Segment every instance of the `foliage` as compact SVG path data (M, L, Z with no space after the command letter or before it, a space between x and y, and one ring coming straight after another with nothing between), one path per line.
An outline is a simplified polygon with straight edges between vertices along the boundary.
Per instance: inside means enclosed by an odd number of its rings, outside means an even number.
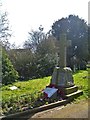
M90 23L88 26L88 53L89 51L88 59L90 62Z
M37 49L35 53L36 61L37 71L37 75L40 75L37 77L42 77L51 75L55 66L56 62L56 58L57 60L56 55L56 51L55 42L55 38L53 37L48 37L48 38L41 42L37 47Z
M5 84L6 85L16 81L18 78L19 77L17 72L14 68L10 60L9 59L7 54L5 50L3 48L2 50L2 84Z
M53 35L58 39L56 40L59 40L60 34L65 33L67 36L67 40L71 40L72 42L72 46L68 48L68 52L67 53L68 56L67 59L68 57L67 61L68 65L72 65L71 64L70 62L73 57L73 56L77 56L76 57L78 61L78 67L80 64L80 62L84 61L82 60L87 61L88 59L88 36L87 38L88 34L88 27L86 23L83 19L81 19L77 16L73 15L69 15L68 17L60 19L60 20L54 22L52 26L52 30L51 30Z
M12 50L8 51L9 57L11 60L15 68L18 72L20 77L20 81L21 80L33 79L31 78L35 76L35 73L34 75L35 72L34 73L36 66L35 65L35 60L33 59L35 59L34 55L30 49L10 49Z
M87 25L85 21L77 16L71 15L70 14L67 18L63 18L53 23L52 28L49 32L45 34L43 31L44 29L41 25L38 30L33 30L30 32L28 32L28 40L25 41L24 45L24 49L18 49L10 50L9 53L10 58L14 66L18 72L20 76L21 79L25 80L42 77L46 76L51 75L53 71L52 71L56 64L57 60L57 56L56 54L58 49L57 44L59 44L59 37L63 32L67 34L67 40L71 40L72 42L72 46L68 47L67 52L67 66L69 66L74 70L73 68L75 67L77 69L86 69L86 66L88 58L88 54L87 43L88 43L87 38ZM74 59L75 58L77 59Z
M55 66L57 57L56 56L55 38L51 37L46 38L48 39L43 40L37 45L37 49L33 52L32 53L32 49L28 48L22 49L15 49L8 51L9 56L14 66L18 72L20 76L21 80L26 80L36 78L48 76L52 74L53 70L53 69Z
M52 74L53 71L52 71L55 65L57 57L56 59L56 55L55 40L55 38L53 38L47 37L46 39L46 35L43 33L43 29L41 25L39 28L40 29L36 31L32 30L33 31L29 32L29 37L27 41L25 41L24 45L24 49L15 49L8 51L9 56L14 66L18 72L20 76L21 80L26 80L36 78L47 76Z
M45 39L45 35L43 31L43 27L41 25L38 30L34 31L33 29L31 32L28 32L29 36L28 35L28 40L24 42L24 46L23 44L24 48L27 48L32 49L33 53L37 48L37 47L41 41L43 41Z
M0 13L0 44L7 49L11 48L10 47L10 44L8 40L11 36L11 30L10 32L9 22L7 16L7 12L3 13Z

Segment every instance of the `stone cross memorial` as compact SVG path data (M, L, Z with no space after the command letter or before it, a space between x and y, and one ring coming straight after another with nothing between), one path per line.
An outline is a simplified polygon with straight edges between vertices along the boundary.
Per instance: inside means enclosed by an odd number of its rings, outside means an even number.
M67 48L70 44L70 41L68 40L66 40L66 34L62 34L61 36L60 34L59 51L58 52L59 56L58 67L55 67L51 80L51 84L55 84L53 85L60 87L60 86L63 87L67 87L75 85L74 84L72 73L72 72L71 68L67 67L66 66L66 54Z
M66 36L67 35L63 34L60 36L59 49L59 62L58 60L59 64L59 67L62 68L66 67L66 49L67 45L66 40Z
M55 99L57 98L61 100L62 99L67 99L68 97L67 95L69 95L69 97L74 98L73 97L73 95L79 95L83 93L82 91L77 91L78 89L78 87L74 85L74 82L71 68L69 67L67 67L66 61L67 47L70 46L70 42L71 44L70 40L68 40L67 41L66 36L65 34L61 34L60 37L59 41L58 42L58 56L59 54L57 61L58 59L58 64L55 68L53 72L50 84L45 88L44 93L47 98L52 99L54 98Z

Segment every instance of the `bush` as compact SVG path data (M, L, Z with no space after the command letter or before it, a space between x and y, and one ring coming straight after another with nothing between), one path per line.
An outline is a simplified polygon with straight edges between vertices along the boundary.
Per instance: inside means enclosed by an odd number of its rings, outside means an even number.
M7 54L5 50L3 48L2 50L2 84L6 85L16 81L19 77L17 72L14 68L10 60L9 59Z

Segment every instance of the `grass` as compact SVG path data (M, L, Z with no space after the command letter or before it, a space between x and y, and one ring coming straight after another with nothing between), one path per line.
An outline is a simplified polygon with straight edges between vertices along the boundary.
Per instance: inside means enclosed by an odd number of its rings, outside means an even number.
M86 69L88 70L81 70L76 73L73 75L74 79L75 86L76 84L79 88L79 90L83 90L83 95L82 95L76 99L75 98L75 102L79 102L81 100L90 98L90 89L89 84L90 80L89 82L90 74L90 68Z
M38 92L45 88L48 84L49 84L50 80L51 77L43 77L45 78L31 80L27 81L19 82L12 83L14 84L12 85L3 86L1 90L2 90L2 98L5 99L9 99L11 95L12 96L17 95L18 96L22 96L22 95L35 93L37 91ZM16 90L12 90L14 91L10 90L10 86L15 86L19 88Z
M28 105L29 103L29 107L32 107L34 102L35 102L35 101L41 94L41 92L50 82L51 77L50 76L48 77L43 77L45 78L31 80L20 82L16 82L12 84L12 85L11 84L6 86L2 86L1 90L2 92L2 111L3 109L2 113L5 114L7 114L14 113L19 110L19 111L21 110L22 112L22 107L25 107L27 103ZM14 91L10 90L10 88L11 86L16 86L18 89L16 90L12 90Z
M11 85L11 84L6 86L2 86L1 90L2 92L2 109L4 114L8 114L16 112L21 109L21 111L22 111L21 107L23 106L25 107L28 102L30 107L34 106L33 105L33 102L38 98L41 93L42 90L48 85L49 85L51 77L51 76L48 77L46 77L38 79L30 80L28 81L16 82ZM86 98L90 97L89 92L90 94L90 90L88 86L88 74L90 69L86 70L81 70L76 73L73 75L74 79L74 83L79 87L79 89L83 90L83 95L78 98L78 100L84 99L88 99ZM19 88L16 90L10 90L10 86L16 86Z

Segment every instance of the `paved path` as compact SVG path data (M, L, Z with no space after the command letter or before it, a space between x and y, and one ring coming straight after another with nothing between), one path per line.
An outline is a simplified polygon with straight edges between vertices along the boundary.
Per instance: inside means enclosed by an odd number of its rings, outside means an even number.
M52 109L37 113L31 116L28 120L30 120L30 118L88 118L88 105L90 102L89 100L89 102L85 100L83 101L78 102L80 103L74 104L76 103L69 104L65 106L57 107Z

